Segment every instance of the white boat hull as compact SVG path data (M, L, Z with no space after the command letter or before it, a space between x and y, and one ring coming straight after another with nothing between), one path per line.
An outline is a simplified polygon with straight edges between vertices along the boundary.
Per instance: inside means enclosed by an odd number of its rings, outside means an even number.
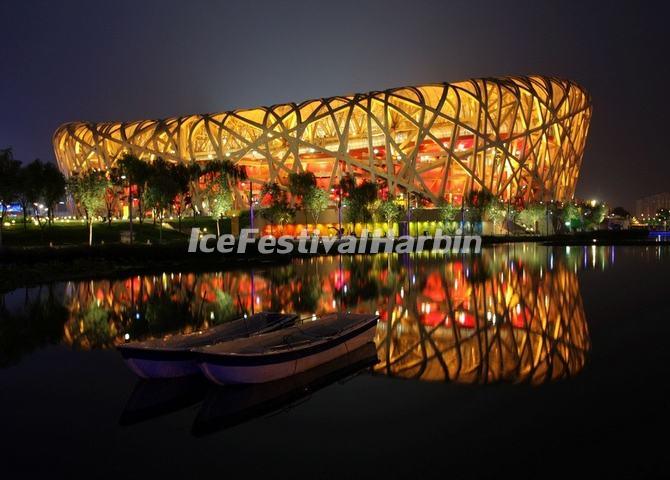
M161 379L183 377L201 373L196 360L197 356L190 350L205 345L219 343L261 334L271 331L277 330L293 325L298 318L296 314L282 314L267 312L262 312L257 314L213 327L207 330L169 336L163 339L151 339L144 341L124 344L117 347L129 368L141 378L150 379Z
M376 329L376 323L358 335L344 342L337 344L330 348L317 353L296 359L283 362L257 365L231 366L219 365L205 361L198 365L205 376L213 382L221 385L228 384L252 384L263 383L288 377L308 370L333 360L358 348L373 340Z

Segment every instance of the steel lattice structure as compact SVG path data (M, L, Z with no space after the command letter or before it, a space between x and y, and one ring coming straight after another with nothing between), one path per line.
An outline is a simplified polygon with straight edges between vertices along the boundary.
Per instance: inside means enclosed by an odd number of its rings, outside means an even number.
M330 188L346 172L375 181L384 181L392 193L417 192L434 202L444 199L458 204L470 190L487 190L504 199L521 198L528 200L572 199L582 159L592 109L589 94L582 88L569 80L532 76L525 77L491 78L392 89L246 110L124 123L67 123L54 133L53 144L60 168L67 174L91 168L108 169L125 153L132 153L148 161L160 156L171 162L206 162L214 158L228 159L247 167L250 179L257 182L277 181L285 185L289 173L304 170L314 172L321 187Z

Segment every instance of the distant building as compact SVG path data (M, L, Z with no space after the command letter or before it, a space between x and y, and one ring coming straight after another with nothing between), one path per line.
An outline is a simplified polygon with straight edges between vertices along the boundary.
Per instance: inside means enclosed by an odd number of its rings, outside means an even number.
M618 215L610 214L605 220L608 230L629 230L631 222L630 217L626 217Z
M636 215L638 218L644 216L652 216L657 213L658 210L662 208L670 209L670 191L657 194L642 198L636 201Z

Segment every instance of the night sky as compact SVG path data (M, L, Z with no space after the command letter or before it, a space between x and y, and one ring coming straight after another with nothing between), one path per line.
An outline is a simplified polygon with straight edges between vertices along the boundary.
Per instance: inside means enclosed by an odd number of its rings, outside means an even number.
M60 123L77 120L100 121L145 119L252 107L408 85L491 76L539 74L571 78L585 87L593 96L594 114L577 191L579 198L597 198L633 209L636 197L670 190L670 163L663 143L668 105L668 24L666 2L643 2L497 1L389 1L341 0L332 2L228 1L0 1L0 107L0 149L12 145L16 157L27 162L37 157L54 162L50 136Z

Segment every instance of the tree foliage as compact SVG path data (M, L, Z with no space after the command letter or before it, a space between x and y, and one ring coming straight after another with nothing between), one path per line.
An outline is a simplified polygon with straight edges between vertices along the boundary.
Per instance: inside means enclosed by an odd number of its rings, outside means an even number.
M389 199L385 199L387 200L382 200L377 203L375 210L376 215L382 220L388 224L390 224L398 220L402 217L404 211L402 207L396 201Z
M117 162L118 177L113 178L119 182L121 186L129 185L129 217L132 230L132 205L134 196L138 199L138 215L140 223L142 223L144 216L143 202L146 183L151 174L151 165L132 154L126 154Z
M629 218L631 216L630 212L623 207L622 206L618 206L611 209L610 213L617 216L625 218Z
M593 203L583 203L579 208L581 215L581 219L582 225L586 228L597 229L604 220L607 213L607 208L605 204L601 203L591 204Z
M570 230L581 227L581 212L580 208L576 204L572 202L567 202L560 210L559 215L560 219L565 227Z
M295 215L295 209L291 207L286 192L282 190L278 183L274 182L270 182L263 185L261 196L265 198L266 207L261 210L260 215L273 225L284 225L292 221Z
M0 248L2 245L2 232L8 204L16 200L19 191L18 180L19 171L21 166L20 162L14 159L12 149L9 148L0 150Z
M160 157L152 164L145 191L145 201L147 205L153 209L154 217L159 221L160 227L159 240L162 241L162 230L165 214L171 207L180 190L180 185L175 166L168 163Z
M546 206L542 204L538 203L530 203L519 213L518 217L518 221L535 231L537 231L538 227L537 223L545 216L546 212Z
M488 206L494 199L493 194L487 190L471 190L465 197L464 209L465 219L470 222L480 222Z
M57 204L65 196L67 183L65 178L58 168L53 163L45 163L41 172L42 178L41 185L42 189L41 193L44 203L48 208L49 222L52 222L55 209Z
M507 210L505 205L497 198L493 198L483 207L483 218L492 222L494 235L495 233L495 228L497 224L506 218Z
M308 215L312 218L313 223L318 223L321 213L328 208L329 198L325 191L312 186L302 198L303 207Z
M309 194L316 186L316 179L314 173L310 172L299 172L295 173L290 173L288 179L288 186L290 194L300 201L301 205L304 207L305 196Z
M371 221L373 217L373 205L377 198L377 185L367 180L357 184L354 177L348 174L343 177L340 182L340 187L346 199L346 219L351 223L361 222L365 223Z
M85 212L89 229L89 245L92 245L92 228L93 218L97 211L103 207L105 203L105 195L109 182L105 175L101 172L92 170L81 174L70 177L68 184L68 189L75 201Z
M451 203L449 203L443 200L438 204L439 214L442 221L446 223L454 221L460 210L461 209Z
M229 160L222 160L218 159L207 162L206 166L202 170L202 174L215 174L212 176L218 176L226 179L230 182L235 182L247 179L247 173L245 168L236 164Z

